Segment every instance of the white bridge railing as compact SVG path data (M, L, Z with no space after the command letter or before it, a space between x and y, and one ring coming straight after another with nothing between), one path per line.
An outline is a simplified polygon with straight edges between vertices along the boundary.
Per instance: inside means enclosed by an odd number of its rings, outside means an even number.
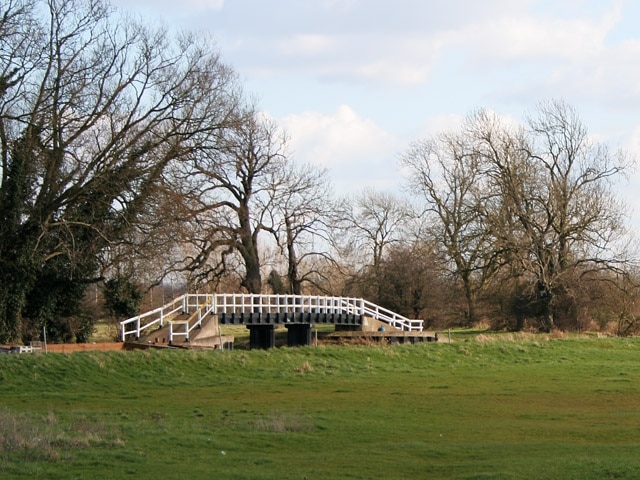
M169 337L171 342L174 336L185 336L188 341L190 331L200 326L204 317L209 314L276 313L307 313L338 314L342 313L369 316L405 331L423 331L423 321L407 318L363 299L346 297L337 297L294 295L221 294L185 294L164 306L121 322L121 338L124 342L128 335L134 335L137 340L144 331L155 325L161 327L169 321L170 329ZM179 314L192 314L187 320L175 320ZM178 329L174 331L174 324Z
M127 336L132 335L138 340L144 331L152 327L157 325L157 329L163 327L165 323L170 322L170 329L169 338L171 342L173 336L180 335L185 335L187 339L190 332L201 325L203 319L212 309L214 304L215 296L206 294L185 294L177 298L163 306L142 314L120 322L121 330L121 340L126 342ZM187 320L174 320L179 314L194 314ZM173 331L173 324L185 327L182 331Z

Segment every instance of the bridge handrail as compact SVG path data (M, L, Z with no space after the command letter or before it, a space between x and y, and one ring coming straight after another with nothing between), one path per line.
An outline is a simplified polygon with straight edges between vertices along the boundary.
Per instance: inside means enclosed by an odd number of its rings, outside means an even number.
M379 306L367 301L364 307L365 314L374 318L387 322L392 326L400 328L406 331L422 331L423 327L423 320L410 319Z
M183 295L162 306L145 313L135 316L121 322L121 340L126 342L126 336L135 333L136 339L140 338L141 332L152 326L158 324L161 328L164 324L165 318L170 317L183 309L183 297L186 295ZM135 328L131 330L127 330L127 326L133 323L135 324ZM149 318L150 316L152 318L146 323L142 324L141 322Z
M281 295L235 294L216 294L215 309L215 313L253 313L257 312L268 313L284 313L288 312L297 313L301 312L338 313L343 311L342 300L340 297L336 297L305 295Z
M358 313L369 316L405 331L422 331L423 327L423 321L410 319L385 308L363 299L346 299L349 300L354 300L358 302Z
M201 327L203 319L215 309L215 296L208 294L195 294L190 298L195 298L197 310L189 316L187 320L177 322L187 326L183 332L174 331L174 322L169 322L169 340L171 344L173 341L173 337L177 335L184 335L188 342L190 333L195 329ZM189 298L186 298L185 309L188 313L189 309L195 304L189 302ZM205 303L197 304L201 297L205 298Z
M135 334L135 338L139 339L142 332L155 325L164 326L165 320L174 316L179 312L186 313L193 311L197 311L202 303L207 303L215 305L215 295L209 294L183 294L162 306L120 322L121 330L121 341L126 341L128 335ZM134 329L126 330L132 324L134 324Z

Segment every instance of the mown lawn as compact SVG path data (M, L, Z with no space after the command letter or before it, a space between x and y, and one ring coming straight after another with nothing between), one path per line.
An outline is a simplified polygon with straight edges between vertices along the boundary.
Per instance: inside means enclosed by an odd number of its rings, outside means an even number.
M79 479L149 478L230 479L577 479L640 478L640 339L495 340L480 342L472 340L457 343L360 347L327 347L224 352L152 351L0 356L0 469L8 478Z

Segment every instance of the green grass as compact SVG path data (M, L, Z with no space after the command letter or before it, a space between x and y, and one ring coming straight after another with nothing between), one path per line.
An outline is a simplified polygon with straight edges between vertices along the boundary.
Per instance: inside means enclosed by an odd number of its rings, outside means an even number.
M455 343L362 347L311 347L262 351L152 351L0 356L0 469L7 478L72 479L154 478L279 479L577 479L640 478L640 339L593 339L468 341Z

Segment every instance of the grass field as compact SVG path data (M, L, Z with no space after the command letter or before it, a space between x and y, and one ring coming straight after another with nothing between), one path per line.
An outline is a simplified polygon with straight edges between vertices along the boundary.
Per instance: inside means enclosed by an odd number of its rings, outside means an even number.
M0 468L3 478L74 479L336 479L576 479L640 478L640 339L495 340L485 337L447 344L353 347L338 346L260 351L152 351L0 356Z

